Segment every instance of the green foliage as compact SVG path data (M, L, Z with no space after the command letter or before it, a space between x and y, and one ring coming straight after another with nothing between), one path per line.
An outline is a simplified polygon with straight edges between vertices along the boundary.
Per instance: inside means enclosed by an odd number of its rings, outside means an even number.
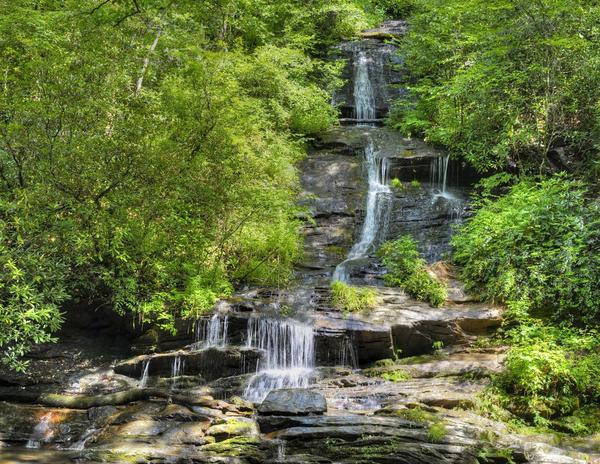
M390 182L390 186L394 189L398 191L400 191L404 190L405 187L403 183L397 178L393 178Z
M428 274L425 261L421 258L414 241L411 236L405 235L394 241L384 244L377 253L388 272L384 278L387 285L402 287L411 295L416 298L427 302L436 307L440 306L447 299L447 291L444 285Z
M400 417L406 420L422 424L430 422L435 422L436 418L434 414L430 412L426 411L421 407L417 405L416 407L395 409L394 408L393 412L395 416Z
M0 213L0 347L4 361L22 369L19 359L35 343L50 341L61 322L60 307L67 299L111 306L120 314L135 313L136 320L174 331L174 317L197 317L210 309L217 299L230 294L236 282L285 286L302 251L296 196L299 187L296 164L305 154L305 137L327 128L337 117L329 103L332 91L339 85L340 64L319 60L328 45L350 36L381 17L371 2L344 0L307 2L296 0L237 2L181 1L56 1L0 0Z
M415 189L419 189L421 186L421 184L419 180L418 179L414 179L410 182L410 186Z
M366 288L354 287L340 281L334 281L331 285L331 301L333 306L339 310L346 312L350 312L361 311L373 308L376 304L376 298L377 294L375 290L370 288Z
M600 337L597 332L547 326L539 322L518 325L507 334L512 346L508 353L505 370L496 380L496 384L505 392L511 395L505 403L506 408L542 426L555 426L549 421L562 416L570 416L583 406L600 403Z
M599 58L600 40L596 25L600 7L596 2L556 0L526 1L493 0L485 2L473 0L417 0L409 32L402 40L402 50L410 77L408 98L398 102L392 115L392 123L406 133L422 135L427 141L448 147L453 153L461 155L480 171L510 168L533 173L552 169L557 165L577 164L591 168L586 173L597 176L597 137L600 127L599 108L600 90L597 84L600 74ZM572 160L564 163L560 157Z
M2 361L17 370L23 371L28 364L20 359L35 344L53 341L52 333L58 329L62 320L60 305L68 296L63 281L67 269L60 256L60 250L52 233L44 230L43 225L35 222L38 218L32 218L15 215L22 209L28 210L27 197L22 197L11 203L0 200L0 346L3 354ZM30 235L35 235L36 240L33 245L29 241Z
M524 180L512 187L509 194L499 198L489 197L483 200L476 214L453 238L454 261L462 267L461 275L470 288L479 291L486 298L507 303L513 318L521 319L530 314L541 313L565 320L595 322L600 314L600 256L597 252L600 246L600 209L597 200L587 199L587 192L582 184L558 176L539 182Z
M381 374L381 377L386 380L393 382L402 382L411 379L411 377L405 370L401 369L395 369L397 370L388 371Z
M448 433L447 429L445 425L442 421L438 421L431 424L428 430L428 440L434 443L440 442L444 440Z

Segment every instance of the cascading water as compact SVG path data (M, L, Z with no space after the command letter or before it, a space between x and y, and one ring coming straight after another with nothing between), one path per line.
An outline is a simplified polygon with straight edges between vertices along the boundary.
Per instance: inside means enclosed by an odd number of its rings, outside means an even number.
M180 357L182 356L177 356L173 359L171 367L171 377L174 378L179 377L184 374L183 373L185 368L185 361Z
M51 427L52 419L53 415L50 411L49 413L44 414L34 428L33 432L26 445L26 448L31 448L33 449L41 447L42 443L49 441L53 434Z
M283 388L305 388L309 386L311 379L311 375L315 365L314 333L312 327L292 320L284 320L259 317L249 318L247 332L246 347L259 349L264 352L263 357L259 362L256 373L250 380L244 394L248 400L258 403L262 402L270 391Z
M372 120L376 119L375 98L374 93L369 74L369 64L370 60L364 50L358 50L355 52L354 67L354 87L355 109L355 115L358 122Z
M142 388L146 387L148 382L149 374L150 359L147 359L143 361L142 366L142 374L139 382L139 386Z
M388 159L379 157L373 137L369 133L367 143L364 151L368 182L366 213L359 240L351 249L346 259L336 267L331 280L347 282L349 278L348 265L354 261L366 258L382 234L387 222L391 192L387 184ZM356 118L359 126L369 126L365 121L376 119L375 96L373 86L371 82L370 64L377 65L375 72L381 72L382 64L372 62L364 49L356 48L354 52L354 98Z
M443 198L447 203L448 211L452 222L460 220L463 215L463 210L465 205L465 201L448 190L448 173L450 161L450 157L449 155L434 157L430 166L430 180L433 190L433 202L436 202L439 198Z
M228 342L228 333L229 319L227 315L223 316L219 314L214 314L210 320L202 319L197 322L195 332L195 342L192 346L192 349L200 349L218 347L225 347Z
M446 155L447 156L438 156L434 158L431 164L430 169L430 179L433 186L437 191L441 192L442 195L446 193L447 191L448 168L449 164L450 156Z
M387 158L379 158L372 138L370 136L365 151L365 158L368 177L368 187L366 213L359 241L353 245L346 259L336 267L332 279L347 282L349 278L348 264L367 257L369 253L377 243L386 227L391 197L391 192L387 182L388 162Z

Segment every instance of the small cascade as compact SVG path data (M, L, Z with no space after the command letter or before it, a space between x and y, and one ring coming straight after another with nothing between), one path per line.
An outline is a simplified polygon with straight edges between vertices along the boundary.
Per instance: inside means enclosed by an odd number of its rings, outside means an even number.
M192 349L201 349L217 347L225 347L228 342L228 331L229 319L227 315L223 316L219 314L214 314L210 320L206 319L202 319L197 322L195 330L195 343L192 345Z
M436 156L433 160L431 164L430 171L430 177L431 183L435 189L443 195L447 193L448 166L449 166L450 154L445 156Z
M51 427L52 421L52 413L50 412L43 415L40 419L38 423L35 427L26 445L26 448L36 449L41 447L42 444L50 440L53 434Z
M336 267L332 279L347 282L349 278L348 264L367 257L386 230L389 209L391 202L391 191L388 185L388 169L389 163L387 158L379 158L373 139L370 136L365 151L365 159L368 176L368 187L366 213L359 241L353 245L346 259Z
M184 372L185 366L185 362L182 358L181 356L177 356L173 359L171 367L171 377L173 378L180 377Z
M364 50L356 50L354 54L354 87L355 109L355 116L359 123L362 121L374 120L376 118L375 97L369 74L369 58Z
M283 388L305 388L309 386L311 374L315 364L315 349L313 327L291 320L285 320L257 317L249 318L247 331L246 348L261 349L264 353L263 357L259 362L256 374L252 377L243 395L249 400L258 403L262 402L270 391Z
M85 447L90 440L96 436L96 435L101 429L92 428L87 430L79 440L71 445L68 449L71 450L80 451L85 449Z
M277 446L277 457L276 462L280 462L282 463L286 462L286 443L284 440L280 440Z
M464 200L458 197L448 189L448 175L450 155L434 157L430 166L430 180L433 190L433 201L435 202L440 198L444 199L447 204L447 210L451 222L460 221L463 216L465 204Z
M347 336L344 336L341 341L340 346L339 362L337 363L341 366L348 366L356 370L359 366L357 358L357 355L354 344L351 338Z
M149 374L150 359L148 358L143 361L142 366L142 373L141 377L139 381L139 386L142 388L146 387L148 382Z

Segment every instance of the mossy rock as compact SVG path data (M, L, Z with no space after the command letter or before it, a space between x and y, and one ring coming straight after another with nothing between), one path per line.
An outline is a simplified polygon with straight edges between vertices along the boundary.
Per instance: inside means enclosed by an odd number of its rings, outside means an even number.
M207 430L206 435L215 437L216 441L221 441L236 437L241 437L252 438L257 437L259 433L257 425L254 421L231 418L233 419L228 419L224 422L212 426Z
M206 452L229 457L246 457L253 458L260 461L263 456L261 454L258 448L261 443L259 437L241 437L240 436L215 443L206 445L201 447L200 450Z

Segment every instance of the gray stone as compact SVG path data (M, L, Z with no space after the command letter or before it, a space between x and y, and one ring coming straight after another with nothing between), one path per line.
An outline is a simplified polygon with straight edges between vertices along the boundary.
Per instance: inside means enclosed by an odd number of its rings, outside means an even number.
M303 389L283 389L270 392L258 409L259 414L264 415L289 415L293 416L315 414L324 414L327 410L327 403L324 396L317 392Z

